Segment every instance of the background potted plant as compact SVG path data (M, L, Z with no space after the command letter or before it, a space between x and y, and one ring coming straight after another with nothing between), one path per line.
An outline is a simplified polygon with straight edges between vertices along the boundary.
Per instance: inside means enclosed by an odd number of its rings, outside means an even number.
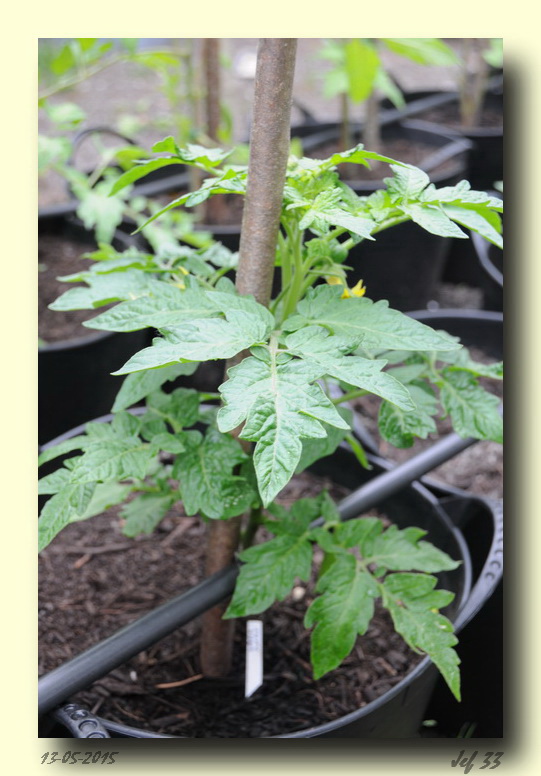
M349 245L335 243L342 234L370 237L396 218L415 217L437 230L468 219L474 203L476 227L493 239L500 201L470 190L466 183L438 193L421 171L359 147L322 161L293 159L284 188L289 142L289 113L296 40L270 39L261 41L249 170L226 170L203 185L199 197L220 193L224 178L247 190L236 289L223 277L213 284L196 275L175 291L172 283L149 279L150 293L94 319L91 326L116 329L123 318L128 329L155 325L163 334L116 372L132 376L124 383L112 423L88 426L85 433L43 453L42 461L79 450L84 451L42 482L42 492L53 494L39 517L42 547L70 521L85 516L98 489L110 484L131 481L143 502L160 493L172 500L168 469L156 473L156 455L163 451L176 456L172 474L181 480L180 491L189 512L206 514L209 519L208 573L228 568L238 546L242 512L250 511L243 538L249 543L278 492L290 479L304 454L314 461L333 450L351 429L337 407L344 399L332 400L316 381L324 377L343 382L358 393L375 392L403 410L419 415L416 433L423 435L429 410L412 399L409 374L385 372L381 352L441 352L448 367L432 376L443 404L455 418L454 398L469 412L456 415L459 432L474 428L476 436L501 439L501 419L494 398L478 387L479 366L465 356L452 356L460 348L456 341L365 297L362 281L349 288L342 262L333 258L333 248L343 259ZM457 661L451 623L437 611L451 601L450 595L434 591L432 572L456 569L456 561L424 542L418 529L385 529L379 518L354 520L342 527L330 502L325 497L301 506L297 516L270 509L276 520L267 524L278 538L247 551L227 617L260 612L273 600L284 596L297 575L306 576L307 553L315 540L328 556L318 588L330 597L315 599L306 623L314 626L311 655L317 676L337 666L371 617L373 597L381 594L397 628L411 645L425 650L439 667L454 693L458 693ZM220 388L223 405L216 416L199 414L199 395L189 391L173 392L169 398L157 390L183 364L228 357L228 378ZM333 167L340 161L365 164L372 159L393 164L386 199L379 196L367 204L341 185ZM222 606L207 612L200 663L208 676L219 676L228 671L227 629ZM333 596L344 592L337 577L346 570L346 598L351 585L361 593L363 621L342 623L337 632ZM389 559L373 548L405 543L406 557ZM149 393L149 413L138 418L124 409ZM270 300L275 261L281 266L282 290ZM194 488L199 476L211 466L215 476L211 488ZM364 548L365 562L357 563L350 549L358 544ZM324 526L309 528L310 521L324 511ZM180 160L184 152L166 140L169 151ZM283 566L284 543L294 563ZM308 228L316 237L304 244L302 232ZM200 420L208 430L184 430ZM149 492L143 482L148 475L156 477ZM312 287L318 278L328 278L326 284ZM310 441L308 454L300 439ZM278 237L280 221L286 235Z

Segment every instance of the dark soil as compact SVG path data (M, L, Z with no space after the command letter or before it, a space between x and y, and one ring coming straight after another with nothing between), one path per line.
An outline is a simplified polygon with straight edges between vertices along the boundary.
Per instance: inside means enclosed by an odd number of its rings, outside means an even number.
M289 597L260 616L264 624L264 685L248 700L244 699L245 624L239 619L235 639L234 669L231 678L220 680L201 679L198 658L199 619L190 623L71 698L107 719L165 734L186 737L268 737L328 722L369 703L400 681L422 658L411 651L393 629L387 613L379 608L366 636L360 637L353 651L340 668L314 682L309 661L309 633L302 625L304 614L314 594L312 582L296 586ZM199 519L184 517L180 503L162 522L153 535L130 540L121 534L121 519L115 509L84 523L70 524L39 557L39 674L49 671L202 579L204 559L202 549L205 527ZM314 495L327 486L337 500L348 492L323 479L306 474L295 477L283 494L282 502L288 505L300 497ZM160 689L159 684L176 683L174 687Z
M450 460L433 470L427 476L451 486L465 490L476 494L498 499L503 497L503 449L500 444L489 441L479 441ZM427 439L416 439L412 447L404 449L398 449L380 438L377 423L377 416L381 400L374 396L366 396L352 402L352 406L359 414L366 429L375 441L379 443L379 454L383 457L398 463L407 460L431 446L434 442L453 431L449 418L436 420L438 433L429 435ZM503 382L483 379L479 380L485 389L503 399ZM471 347L469 351L474 360L484 363L491 363L495 360L488 357L479 349Z
M48 343L88 336L94 333L80 324L89 318L89 310L63 311L50 310L48 306L67 290L80 284L68 284L57 280L58 277L88 270L90 262L82 258L82 254L94 250L96 246L91 241L86 244L53 234L39 235L38 250L38 333L41 341Z
M430 110L418 115L416 118L428 121L458 129L464 129L467 133L468 129L463 127L458 103L456 102L430 109ZM482 111L479 123L474 128L494 129L501 128L503 132L503 119L502 112L491 106L485 106Z

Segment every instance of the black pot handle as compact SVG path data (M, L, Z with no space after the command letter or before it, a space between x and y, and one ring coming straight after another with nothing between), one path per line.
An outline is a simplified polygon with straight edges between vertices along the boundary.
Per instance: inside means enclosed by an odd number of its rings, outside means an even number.
M72 144L72 152L68 162L72 166L74 166L76 153L84 140L94 134L108 134L122 140L129 145L137 145L136 141L124 135L110 127L104 126L96 126L87 128L78 133L75 137Z
M458 633L477 613L494 592L503 575L503 500L484 498L470 498L470 504L481 504L490 510L493 526L493 531L491 545L482 568L468 598L463 607L458 613L455 622L455 629Z
M320 124L319 120L315 117L313 113L295 98L293 98L293 105L301 114L304 121L308 124Z
M109 738L111 737L107 730L98 718L80 705L73 703L69 703L51 712L51 716L58 722L68 729L74 738Z

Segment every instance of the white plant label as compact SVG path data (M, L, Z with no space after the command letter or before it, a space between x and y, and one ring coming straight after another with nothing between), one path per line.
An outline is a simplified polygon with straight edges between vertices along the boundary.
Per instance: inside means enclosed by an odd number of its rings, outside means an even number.
M246 663L245 686L245 698L249 697L263 684L263 623L259 620L247 620L246 643Z

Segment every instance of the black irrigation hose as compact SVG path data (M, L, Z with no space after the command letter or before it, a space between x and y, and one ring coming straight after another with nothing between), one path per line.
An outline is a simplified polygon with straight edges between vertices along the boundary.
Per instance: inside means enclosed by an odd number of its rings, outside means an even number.
M218 603L232 593L239 568L235 565L227 568L206 579L197 586L174 598L131 623L89 649L45 675L38 681L38 714L46 713L70 696L87 686L116 667Z
M121 629L108 638L45 675L38 682L38 714L43 714L54 708L68 697L84 688L116 667L232 594L238 573L238 566L233 565L208 578L195 587L171 600ZM377 477L345 498L338 506L341 517L346 520L355 517L408 485L413 481L476 442L473 438L464 439L455 434L451 434L422 453L397 467Z

